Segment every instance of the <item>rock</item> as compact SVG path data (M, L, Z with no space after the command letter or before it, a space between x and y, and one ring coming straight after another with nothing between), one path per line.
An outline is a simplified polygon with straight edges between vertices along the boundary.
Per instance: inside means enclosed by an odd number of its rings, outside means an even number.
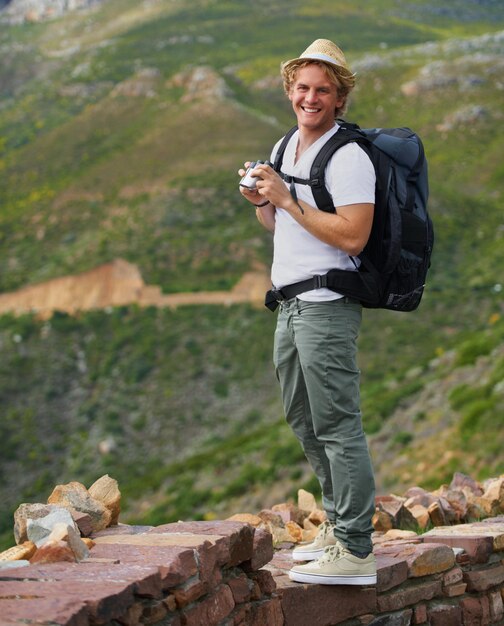
M460 472L456 472L450 484L450 490L456 490L461 491L465 493L469 492L476 496L483 496L483 490L480 484L476 481L470 477Z
M313 523L318 526L320 526L323 522L327 520L327 516L326 512L320 509L316 509L311 511L308 517L309 521Z
M447 521L442 508L438 502L433 502L428 508L428 512L433 526L445 526L447 523Z
M86 488L81 483L75 482L71 482L65 485L58 485L53 491L48 499L48 503L53 504L57 504L65 508L87 513L91 517L93 532L96 532L109 526L112 516L109 510L102 503L91 496Z
M31 564L65 562L75 562L77 560L73 551L65 541L48 541L38 549L30 560Z
M413 487L408 490L405 495L406 500L404 505L408 508L414 505L420 505L428 508L436 499L433 495L421 488L417 487Z
M108 474L106 474L93 483L88 490L89 494L96 500L100 502L110 511L111 515L110 525L117 525L121 507L121 494L119 489L117 480L110 478Z
M462 490L455 490L445 486L443 486L435 492L444 500L439 501L444 510L448 520L458 523L463 521L467 518L468 505L467 498Z
M239 513L227 518L228 521L233 521L242 522L250 525L254 527L257 527L261 525L263 520L257 515L246 513Z
M315 497L310 493L303 489L299 489L298 492L298 506L300 510L311 512L318 508Z
M292 537L287 528L274 526L267 524L266 529L271 533L272 537L273 546L276 547L280 546L282 544L292 545L295 543Z
M263 509L265 510L260 511L258 515L263 523L268 523L272 525L272 526L285 527L285 521L289 521L289 519L285 520L282 515L271 510Z
M490 516L496 516L504 512L504 475L498 478L489 480L485 485L485 491L481 498L485 503L483 506L485 511Z
M23 543L28 540L27 529L27 523L29 519L35 520L36 519L45 517L50 513L58 508L57 506L37 503L22 503L17 509L14 514L14 537L17 544Z
M0 561L0 571L22 567L25 567L30 565L30 564L29 560L21 559L22 560L10 561Z
M407 540L416 539L418 535L413 531L397 529L391 529L384 534L382 538L387 541Z
M208 66L201 66L197 67L191 67L177 74L170 79L167 84L168 87L182 87L185 92L181 99L181 102L188 103L201 100L222 100L230 96L231 93L224 79L212 68Z
M372 519L372 523L375 530L379 532L386 532L394 527L393 526L392 517L387 513L383 511L376 511Z
M406 530L416 528L416 520L409 510L405 505L405 500L396 496L391 495L389 496L376 496L376 504L377 510L389 515L391 519L393 527Z
M61 523L57 523L54 527L51 533L45 543L56 543L63 542L67 544L74 554L76 561L82 561L89 556L89 550L85 542L81 538L77 530L72 526Z
M26 541L21 544L14 546L0 553L0 562L6 561L10 561L29 560L33 555L37 549L35 544L31 541Z
M409 573L409 577L421 577L449 570L455 565L455 556L451 548L442 544L421 543L416 545L414 551L405 557L408 563Z
M61 507L57 507L44 517L33 519L28 519L27 524L27 535L29 540L32 541L39 547L44 543L52 532L55 526L59 525L70 526L77 532L77 527L69 511Z
M130 98L139 97L154 98L157 94L155 88L160 75L158 68L143 68L132 77L117 84L111 92L112 97L122 96Z
M427 508L421 505L414 505L408 509L414 517L420 529L425 530L430 523L430 517L429 512Z
M93 532L92 520L89 514L80 512L80 511L71 510L70 512L74 521L79 529L82 536L86 537L90 536Z
M298 524L292 521L285 523L285 527L289 534L293 542L298 543L303 540L303 531Z
M306 511L300 509L301 508L290 502L286 503L276 504L271 508L273 512L280 514L284 522L293 521L301 526L303 522L306 517Z

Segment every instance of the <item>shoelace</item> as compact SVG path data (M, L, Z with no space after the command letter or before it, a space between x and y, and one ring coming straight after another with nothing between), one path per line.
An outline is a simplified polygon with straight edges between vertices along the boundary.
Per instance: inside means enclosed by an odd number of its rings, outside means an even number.
M320 559L320 561L329 562L334 560L340 556L345 549L341 543L337 542L335 545L331 546L325 548L324 553Z
M324 539L331 533L332 535L332 523L327 520L320 525L318 533L318 536Z

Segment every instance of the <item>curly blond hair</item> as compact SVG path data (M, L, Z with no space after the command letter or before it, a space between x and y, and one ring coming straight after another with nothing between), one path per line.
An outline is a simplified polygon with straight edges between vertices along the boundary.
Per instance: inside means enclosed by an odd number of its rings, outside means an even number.
M301 58L299 59L282 64L281 69L281 73L285 94L289 95L295 82L300 69L309 65L314 64L322 68L330 82L336 86L339 98L344 98L343 104L335 110L335 118L339 117L345 112L347 105L347 99L349 94L355 85L355 76L347 66L337 66L313 59L307 58Z

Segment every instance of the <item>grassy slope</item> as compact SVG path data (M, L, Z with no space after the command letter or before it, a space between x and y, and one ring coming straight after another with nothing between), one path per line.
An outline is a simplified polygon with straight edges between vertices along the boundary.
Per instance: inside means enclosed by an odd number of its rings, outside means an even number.
M327 36L340 41L351 60L362 64L350 116L365 125L412 125L425 140L430 165L432 204L437 240L429 291L419 312L406 316L369 311L361 338L366 428L374 432L403 400L424 387L432 377L452 375L458 364L432 372L427 361L459 344L469 353L485 353L502 340L498 293L492 291L503 271L500 221L501 137L495 130L500 94L491 75L495 60L477 58L489 45L468 55L463 46L442 48L450 36L470 37L502 26L503 16L495 6L475 16L472 3L458 2L457 15L436 20L436 28L429 26L435 5L426 2L413 8L395 2L351 3L262 3L246 6L236 2L158 4L141 11L134 2L109 1L92 14L74 14L56 22L2 31L0 45L23 45L0 78L6 99L0 112L1 221L0 280L1 290L92 267L120 255L138 264L146 281L171 291L229 287L254 261L269 262L270 243L236 195L236 167L252 155L264 155L292 118L275 81L266 88L254 82L265 73L276 76L279 59L294 56L314 37ZM282 423L269 354L274 317L247 307L208 308L175 312L129 309L85 315L75 320L60 315L48 323L4 317L1 324L2 497L8 506L0 523L9 533L12 508L21 501L46 497L53 483L77 479L87 483L106 471L118 478L128 504L137 519L155 521L227 510L231 498L249 490L248 505L268 499L263 488L282 497L309 477L295 441ZM234 93L233 100L186 104L168 79L189 63L210 65L223 75ZM426 89L416 98L402 96L399 85L419 77L422 66L431 61L443 64L436 75L477 76L484 80ZM498 398L492 386L467 393L476 406L452 443L460 446L468 424L487 424L494 433ZM153 80L154 98L114 97L114 86L148 67L160 70ZM484 102L487 117L442 134L435 128L451 111ZM455 393L455 411L464 411L469 404L462 391ZM481 447L482 476L491 442L484 440ZM374 55L375 65L366 70L366 53ZM79 87L79 96L68 96L64 88ZM79 45L78 52L62 56L59 52ZM438 39L437 47L414 47ZM327 28L328 16L334 16L335 29ZM394 445L409 445L406 435Z

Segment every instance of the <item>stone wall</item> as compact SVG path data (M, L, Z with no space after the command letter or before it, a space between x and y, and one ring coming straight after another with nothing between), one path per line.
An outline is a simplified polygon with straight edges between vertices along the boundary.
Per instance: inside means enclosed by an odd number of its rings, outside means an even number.
M68 626L120 625L187 626L398 626L419 625L442 626L476 626L504 624L504 516L477 523L437 528L420 536L398 539L387 533L376 536L375 547L378 566L378 583L371 587L305 585L291 582L286 574L292 563L289 547L273 551L271 535L264 530L233 521L175 523L153 528L119 525L96 533L89 558L79 563L32 564L19 568L14 561L7 569L0 569L0 625L45 624Z

